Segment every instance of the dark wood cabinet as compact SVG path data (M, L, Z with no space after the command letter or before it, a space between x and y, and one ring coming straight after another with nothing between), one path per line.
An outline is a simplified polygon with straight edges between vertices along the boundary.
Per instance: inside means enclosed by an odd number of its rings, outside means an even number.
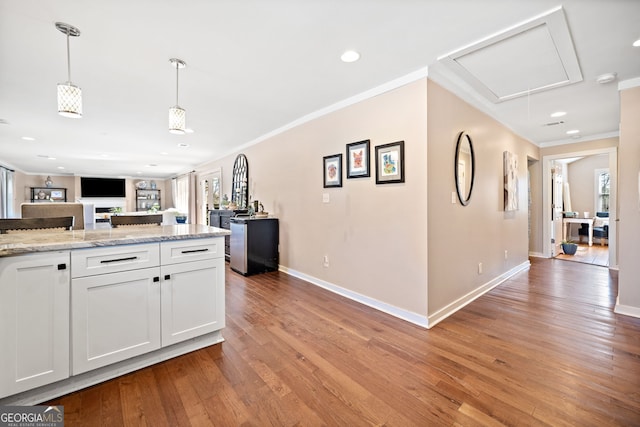
M67 188L53 187L30 187L31 195L31 202L67 202Z

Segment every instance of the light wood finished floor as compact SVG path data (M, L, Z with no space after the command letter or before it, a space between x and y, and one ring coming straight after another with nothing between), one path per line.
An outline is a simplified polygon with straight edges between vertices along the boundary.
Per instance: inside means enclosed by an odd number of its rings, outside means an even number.
M559 259L597 265L604 266L609 266L609 258L608 245L601 245L598 243L594 243L591 247L586 243L578 243L578 249L575 255L569 255L561 254L556 257Z
M606 268L557 260L533 259L530 271L520 273L428 331L340 297L278 271L246 278L227 270L227 324L224 342L49 402L65 406L65 426L357 426L378 425L401 426L640 426L640 319L613 314L618 278Z

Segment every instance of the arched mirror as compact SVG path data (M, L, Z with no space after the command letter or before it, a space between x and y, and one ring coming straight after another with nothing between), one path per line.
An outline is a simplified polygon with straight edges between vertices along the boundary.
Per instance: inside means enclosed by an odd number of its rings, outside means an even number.
M247 209L248 205L248 164L246 156L243 154L239 154L236 158L233 166L232 185L232 202L236 203L238 209Z
M472 141L470 136L462 130L458 136L455 154L455 180L457 193L460 203L464 206L468 205L470 200L474 183L475 167L475 159Z

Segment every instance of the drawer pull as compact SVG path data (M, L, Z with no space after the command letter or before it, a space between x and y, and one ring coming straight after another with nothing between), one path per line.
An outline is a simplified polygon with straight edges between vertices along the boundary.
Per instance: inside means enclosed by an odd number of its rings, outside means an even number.
M193 253L202 252L206 252L210 249L206 248L204 248L202 249L186 250L182 251L182 254Z
M58 264L57 267L58 270L65 270L66 268L66 264L64 263L60 264Z
M169 274L168 274L164 276L164 280L170 280L171 278Z
M153 282L159 282L160 280L160 278L156 276L154 277L153 278Z
M102 263L108 263L125 261L129 261L138 259L138 257L137 256L134 256L130 257L120 258L116 259L104 260L99 261Z

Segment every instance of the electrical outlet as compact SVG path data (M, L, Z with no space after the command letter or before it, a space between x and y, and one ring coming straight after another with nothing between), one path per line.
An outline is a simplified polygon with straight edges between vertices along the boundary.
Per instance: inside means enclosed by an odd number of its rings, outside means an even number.
M480 261L480 263L478 263L478 274L482 274L483 272L483 265Z
M330 201L330 197L329 193L323 193L323 203L329 203Z
M324 255L323 260L323 265L325 268L329 267L329 260L328 255Z
M456 204L457 197L456 192L452 192L451 198L451 202L452 204Z

